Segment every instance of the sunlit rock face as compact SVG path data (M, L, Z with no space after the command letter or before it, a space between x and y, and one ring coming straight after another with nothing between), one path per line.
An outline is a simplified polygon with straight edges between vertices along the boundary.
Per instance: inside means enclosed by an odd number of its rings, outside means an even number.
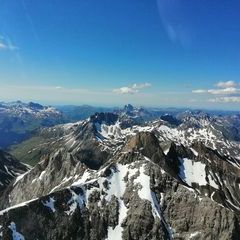
M52 138L52 142L45 146L46 153L42 156L41 161L31 169L26 169L25 173L13 179L11 183L4 189L0 198L0 220L2 239L8 239L15 235L20 239L92 239L125 239L129 240L162 239L238 239L239 234L240 192L239 188L240 178L239 160L232 152L236 154L238 150L236 141L232 141L211 125L211 119L208 125L196 118L195 126L184 121L180 124L172 124L162 119L141 124L134 124L128 127L122 125L121 116L114 114L102 114L94 114L90 119L73 124L61 125L44 130L50 137L52 133L61 132L61 137Z

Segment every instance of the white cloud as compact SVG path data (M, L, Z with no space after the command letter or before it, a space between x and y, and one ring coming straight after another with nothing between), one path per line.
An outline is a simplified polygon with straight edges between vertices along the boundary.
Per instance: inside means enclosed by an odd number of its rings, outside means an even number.
M240 94L240 89L236 87L239 85L239 84L234 81L224 81L226 82L221 81L214 85L218 88L212 89L200 89L192 90L192 93L207 93L217 95L225 95Z
M0 43L0 50L11 50L11 51L16 50L19 48L15 46L13 46L13 45L1 42Z
M217 89L211 89L207 91L208 93L218 95L224 95L228 94L226 95L232 94L236 94L240 93L240 89L238 89L234 87L227 87L229 88Z
M195 89L197 90L192 90L192 93L205 93L209 91L202 89Z
M178 7L181 5L179 0L178 1L168 0L157 0L157 4L161 20L164 28L170 40L175 43L179 43L184 47L188 47L190 46L193 39L192 36L192 31L185 20L186 19L182 17L181 10L182 9Z
M234 81L224 81L226 82L221 81L219 82L215 85L219 88L226 88L237 87L239 84Z
M240 89L233 87L227 87L229 88L217 89L200 89L192 90L192 93L202 94L203 93L207 93L217 95L225 95L236 94L240 93Z
M133 84L132 86L117 88L119 89L114 89L113 92L119 94L135 94L140 92L140 89L146 88L152 86L150 85L152 84L148 83L135 84L137 83Z
M13 45L11 40L8 37L6 38L0 35L0 50L9 50L11 51L16 50L19 48Z
M220 97L212 99L209 99L209 102L218 103L240 103L240 97L236 96L237 97L233 97L229 96L231 97Z
M148 83L137 84L136 83L132 85L132 88L136 89L140 89L148 87L152 86L150 85L152 84Z
M7 45L3 44L5 43L0 42L0 50L4 50L7 49Z
M114 89L113 91L114 93L121 94L134 94L140 92L138 91L140 90L129 87L120 87L122 88Z
M212 98L207 100L208 102L217 103L239 103L240 101L240 88L236 88L239 84L234 81L227 81L225 82L219 82L214 86L218 87L214 89L200 89L192 90L192 93L201 94L206 93L204 94L215 95L219 95L215 98Z

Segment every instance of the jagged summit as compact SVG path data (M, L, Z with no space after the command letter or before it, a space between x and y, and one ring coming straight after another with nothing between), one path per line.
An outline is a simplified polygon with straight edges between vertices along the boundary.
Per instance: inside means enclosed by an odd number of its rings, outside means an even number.
M181 120L180 120L173 116L169 114L165 114L161 116L160 119L170 124L170 125L177 126L181 124L182 123Z
M108 125L114 125L118 119L120 117L117 114L113 113L108 113L110 112L105 113L101 112L102 113L95 113L94 115L90 116L90 121L91 121L95 123L101 124L104 123Z
M29 102L28 105L31 109L37 109L41 110L44 109L44 108L45 107L40 104L32 102Z
M70 124L64 124L48 128L41 129L41 136L45 137L43 143L30 150L34 153L41 152L41 161L35 166L20 177L16 178L3 190L0 200L1 215L0 220L2 235L7 238L15 231L28 239L42 239L105 240L122 239L126 240L139 239L195 239L226 239L235 240L239 234L240 194L239 185L240 181L239 144L226 137L221 131L216 129L214 123L210 118L208 124L201 124L193 125L183 121L177 125L169 123L169 118L146 122L135 122L131 114L111 113L97 113L86 120ZM193 117L199 124L199 117Z
M129 112L133 112L134 111L134 107L130 104L128 104L124 106L123 111L128 113Z
M124 147L123 151L139 151L144 155L149 158L150 158L161 149L160 146L159 142L155 135L151 132L140 132L133 136L129 139ZM163 152L162 155L164 155Z

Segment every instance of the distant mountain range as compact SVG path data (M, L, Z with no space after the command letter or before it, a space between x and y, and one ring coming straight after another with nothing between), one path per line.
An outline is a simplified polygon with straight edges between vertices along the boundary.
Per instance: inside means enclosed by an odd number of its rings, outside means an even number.
M219 130L223 136L226 137L232 141L240 141L240 115L234 114L220 116L200 111L191 111L187 110L183 111L175 109L170 110L171 114L167 113L169 109L163 110L151 109L147 109L140 107L134 107L129 104L120 109L108 109L117 116L121 122L122 127L127 128L136 125L143 126L151 124L152 121L156 120L160 120L170 126L175 128L177 132L183 132L185 141L191 136L191 130L194 137L195 129L199 132L196 136L196 138L200 137L206 141L210 138L205 138L204 131L200 130L203 126L208 129L212 127L217 134ZM46 146L51 139L56 139L60 138L65 134L64 129L66 129L61 127L66 125L61 125L51 128L38 128L31 136L21 143L12 147L11 152L13 155L29 164L34 165L40 160L40 156L44 153L46 153ZM73 108L76 110L76 115L80 110L80 113L86 115L88 118L91 111L95 112L98 108L87 106ZM62 118L57 118L57 120L65 122L67 117L66 112L62 114ZM188 128L188 132L184 131ZM71 106L71 111L73 111ZM79 116L81 120L80 114Z
M97 112L112 112L121 115L128 114L136 122L140 123L146 121L157 119L161 117L162 119L172 117L172 119L167 121L176 121L175 124L179 124L179 116L186 114L190 110L170 108L165 109L159 108L153 108L133 107L130 103L123 108L116 108L95 107L86 105L78 106L59 106L55 107L47 106L43 106L37 103L29 102L31 103L24 103L20 101L7 103L0 101L0 148L5 149L9 148L11 145L20 143L25 140L35 135L35 131L43 127L50 127L59 124L74 122L86 119ZM225 116L233 116L234 114L230 112L207 112L211 115L218 114ZM232 123L234 123L234 127L238 126L238 121L232 118ZM191 113L197 113L200 111L191 111ZM234 135L234 128L230 132Z
M64 115L65 121L66 122L74 122L78 121L83 120L96 113L97 112L112 112L116 113L127 112L130 114L141 115L145 115L146 119L144 120L154 119L164 115L167 114L174 116L178 115L178 114L190 112L193 113L197 113L195 114L202 112L206 113L210 115L215 115L220 116L218 115L224 116L235 115L239 112L234 111L206 110L193 110L186 108L176 108L170 107L172 108L148 107L135 107L130 104L128 104L123 107L99 107L87 105L83 105L77 106L73 105L57 106L54 107L58 110Z
M240 152L239 129L240 115L232 115L217 116L197 111L189 111L179 112L173 115L164 113L162 116L152 119L152 111L127 105L122 109L111 112L96 113L81 121L42 128L31 138L16 147L24 150L21 159L35 159L33 168L25 170L24 174L12 178L6 187L1 191L0 204L0 222L2 239L10 239L16 235L21 240L28 239L79 240L121 240L137 240L182 239L201 240L205 239L234 240L239 239L240 229Z
M56 109L52 107L46 107L36 103L31 102L29 103L24 103L20 101L8 103L1 102L0 105L0 148L6 148L13 144L18 143L29 137L32 132L40 127L46 126L52 126L63 122L63 116L61 112Z

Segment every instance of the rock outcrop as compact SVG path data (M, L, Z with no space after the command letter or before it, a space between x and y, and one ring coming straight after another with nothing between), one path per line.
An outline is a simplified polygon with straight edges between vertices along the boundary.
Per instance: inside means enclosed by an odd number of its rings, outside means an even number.
M240 174L237 159L210 147L200 140L191 143L179 142L168 133L169 127L159 129L158 125L131 127L130 129L122 128L118 118L114 115L97 114L86 121L80 122L74 126L66 127L58 143L53 143L39 164L11 183L4 189L0 198L0 220L1 230L0 239L12 239L13 235L19 239L86 240L116 240L149 240L172 239L185 240L190 239L201 240L206 239L235 240L239 239L240 229L240 201L239 178ZM54 144L56 148L52 151Z

